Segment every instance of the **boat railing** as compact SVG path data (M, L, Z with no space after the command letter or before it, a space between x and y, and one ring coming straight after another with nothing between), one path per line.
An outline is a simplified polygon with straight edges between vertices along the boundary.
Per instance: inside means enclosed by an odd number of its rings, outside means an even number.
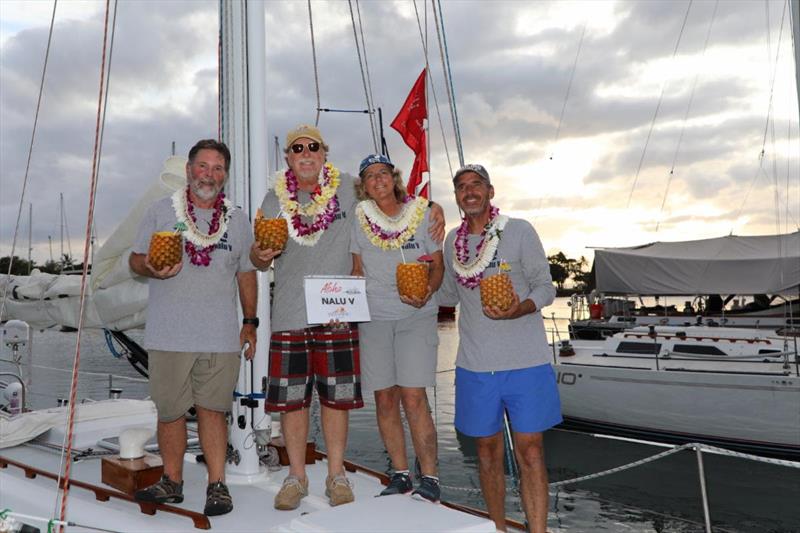
M562 480L549 483L549 488L554 489L601 478L636 468L665 458L683 451L695 451L698 475L698 481L702 502L705 529L706 533L712 533L711 510L710 510L703 457L704 453L725 456L800 470L800 462L767 457L744 453L696 442L679 445L674 445L621 437L613 437L606 435L590 434L590 436L664 447L669 447L665 451L613 468L566 480ZM480 489L442 485L444 489L471 492L480 492Z

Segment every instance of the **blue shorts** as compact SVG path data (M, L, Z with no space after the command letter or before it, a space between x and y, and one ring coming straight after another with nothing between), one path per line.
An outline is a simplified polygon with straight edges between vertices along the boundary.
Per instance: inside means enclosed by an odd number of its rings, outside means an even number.
M503 415L504 409L508 411L513 432L532 433L539 433L562 422L560 400L554 372L550 364L543 364L537 366L513 370L490 372L473 372L457 367L455 377L456 405L455 426L463 434L474 437L487 437L495 434L503 428Z

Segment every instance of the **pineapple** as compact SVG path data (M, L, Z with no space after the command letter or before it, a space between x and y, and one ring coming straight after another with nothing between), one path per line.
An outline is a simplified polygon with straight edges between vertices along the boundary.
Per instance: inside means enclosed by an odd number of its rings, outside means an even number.
M254 233L256 242L259 244L259 248L263 250L270 249L274 251L283 250L288 238L288 227L285 218L276 218L270 219L264 218L259 208L254 223Z
M406 263L397 265L396 274L397 287L400 295L407 298L424 299L428 291L428 264L419 262L417 263Z
M148 255L150 263L155 270L161 270L165 268L174 266L182 260L182 240L181 235L170 231L155 232L151 238Z
M510 276L504 272L481 279L480 289L481 302L483 306L496 307L503 311L509 309L513 302L514 292Z

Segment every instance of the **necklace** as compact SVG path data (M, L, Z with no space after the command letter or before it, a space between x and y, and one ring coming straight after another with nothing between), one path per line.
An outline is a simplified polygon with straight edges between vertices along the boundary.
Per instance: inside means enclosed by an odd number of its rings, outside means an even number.
M460 226L457 231L454 246L455 250L452 265L456 273L458 283L467 288L473 289L479 285L484 271L489 265L495 254L504 228L508 220L507 216L499 215L498 207L490 207L490 217L481 234L481 239L476 248L476 257L469 262L468 238L469 228L467 217L463 218Z
M372 244L384 250L398 249L413 236L423 219L428 201L423 197L413 198L409 196L404 201L400 214L396 217L389 217L385 215L373 200L364 200L357 205L356 212L362 230Z
M184 189L179 189L172 196L172 203L177 221L174 230L182 232L185 239L185 249L190 258L192 264L199 266L209 266L211 261L211 252L227 231L227 226L233 207L230 201L226 199L224 193L219 193L214 203L212 216L209 226L209 233L203 233L196 225L197 221L194 205L189 195L189 186Z
M298 179L291 169L286 170L282 176L278 176L275 183L275 192L280 204L283 216L287 221L289 228L289 234L294 241L303 246L312 246L316 244L324 232L330 225L339 209L339 205L336 192L340 183L338 170L331 163L325 163L318 181L318 185L311 193L311 198L309 202L301 205L298 201ZM302 220L301 216L313 218L312 224L308 224Z

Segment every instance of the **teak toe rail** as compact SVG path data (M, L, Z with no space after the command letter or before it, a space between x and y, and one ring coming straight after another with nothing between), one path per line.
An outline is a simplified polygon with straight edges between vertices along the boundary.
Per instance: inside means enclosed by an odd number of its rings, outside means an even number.
M207 516L201 513L184 509L170 505L136 501L133 497L121 492L77 480L69 480L61 479L60 488L64 488L65 484L69 483L70 487L77 487L94 492L97 501L105 502L112 498L130 502L139 506L141 512L148 515L154 515L157 511L161 511L191 518L196 529L210 529L211 525ZM22 469L25 474L26 478L33 479L38 475L58 482L58 476L50 472L0 456L0 469L4 469L10 465Z

